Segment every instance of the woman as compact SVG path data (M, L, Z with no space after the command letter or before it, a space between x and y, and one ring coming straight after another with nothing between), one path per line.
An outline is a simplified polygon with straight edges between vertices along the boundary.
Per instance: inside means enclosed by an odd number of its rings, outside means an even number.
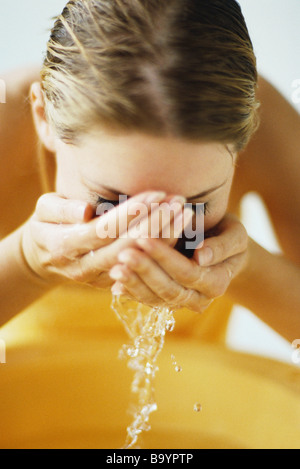
M172 347L178 346L186 365L186 380L182 387L168 375L166 358L162 358L158 395L160 410L153 418L154 431L147 434L146 447L257 447L298 445L291 429L297 428L299 376L291 367L230 353L223 348L229 314L234 303L243 304L290 341L298 338L300 295L299 205L298 115L269 83L257 76L255 56L242 13L236 1L187 1L79 1L70 1L52 29L40 82L33 75L8 79L8 104L1 108L2 173L7 175L0 192L4 222L1 235L1 317L2 325L24 310L1 331L8 344L8 360L16 369L5 368L8 385L1 398L7 431L2 446L117 447L126 421L121 409L126 408L128 377L120 364L108 365L104 358L110 357L123 336L118 326L108 316L112 291L148 305L171 304L179 309ZM175 249L177 238L136 240L120 237L102 240L97 234L99 204L108 201L118 206L119 195L131 196L128 205L176 201L180 220L185 202L204 203L206 239L190 260ZM285 255L273 256L250 239L237 216L242 197L250 190L258 191L268 208ZM33 80L30 93L35 127L45 155L38 169L33 157L36 150L34 127L28 116L28 105L19 108ZM204 397L207 415L195 422L186 409L199 394ZM10 393L20 375L32 383L17 396ZM19 358L27 355L31 364L26 378ZM121 204L103 218L117 212L123 218L127 204ZM12 425L17 401L19 431ZM187 399L172 415L180 395ZM267 425L267 419L279 405L280 411ZM152 212L143 221L145 230L151 221ZM105 398L114 409L103 410ZM70 374L76 369L84 381ZM40 174L48 186L40 187ZM247 424L240 426L241 411ZM252 393L253 403L243 392ZM118 419L113 417L117 401ZM11 196L21 190L22 198ZM261 105L259 129L258 124L259 101ZM101 376L94 377L101 364ZM178 389L171 398L168 390ZM185 222L192 217L187 209Z

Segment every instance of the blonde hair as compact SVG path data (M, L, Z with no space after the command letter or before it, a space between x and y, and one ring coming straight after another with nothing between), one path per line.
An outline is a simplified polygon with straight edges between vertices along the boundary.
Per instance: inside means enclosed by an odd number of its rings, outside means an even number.
M136 131L163 136L170 135L190 140L214 141L235 145L236 152L243 149L259 125L258 111L259 104L256 98L257 79L256 60L248 30L239 4L233 0L71 0L56 19L47 48L47 52L41 74L47 119L61 139L67 143L76 143L82 135L99 126L123 132Z

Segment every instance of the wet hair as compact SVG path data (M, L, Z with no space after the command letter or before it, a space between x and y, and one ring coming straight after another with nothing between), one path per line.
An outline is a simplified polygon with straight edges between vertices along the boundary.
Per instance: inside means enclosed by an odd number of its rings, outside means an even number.
M257 79L256 59L247 27L239 3L233 0L71 0L55 20L41 73L46 116L56 133L65 143L76 144L84 134L100 127L120 132L139 132L160 136L171 136L194 141L210 141L234 145L235 151L243 150L259 125L258 111L259 105L256 97Z

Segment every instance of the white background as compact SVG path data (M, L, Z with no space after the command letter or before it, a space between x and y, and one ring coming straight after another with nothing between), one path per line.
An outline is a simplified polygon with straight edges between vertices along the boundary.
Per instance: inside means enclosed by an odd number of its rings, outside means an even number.
M243 10L253 43L258 62L258 71L275 85L300 113L300 104L292 103L293 81L300 78L300 0L240 0L240 4ZM47 40L53 22L51 18L61 12L66 2L65 0L0 0L0 75L6 71L24 65L41 64L45 53ZM228 345L233 348L272 357L291 363L292 346L263 324L251 312L239 307L234 310L230 324L228 338ZM266 213L262 204L255 194L251 194L244 200L244 215L243 220L250 235L263 246L272 252L278 252L278 246Z

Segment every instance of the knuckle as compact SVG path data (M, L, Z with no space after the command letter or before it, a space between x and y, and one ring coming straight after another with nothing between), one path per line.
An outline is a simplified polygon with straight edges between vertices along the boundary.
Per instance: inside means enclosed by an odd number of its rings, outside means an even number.
M189 295L186 299L186 303L185 306L186 307L192 311L200 313L203 313L206 308L206 304L207 302L206 300L204 305L204 297L198 293L196 292L190 291Z
M192 294L192 290L182 289L178 292L177 290L176 294L173 295L172 301L176 304L183 305L185 306L189 304Z
M166 256L165 252L161 249L161 244L157 243L154 247L153 246L152 253L155 257L155 260L159 262L161 262L165 260Z
M138 263L136 268L137 272L143 275L147 275L150 272L151 268L151 267L147 261L145 261L141 263Z
M51 264L58 267L62 267L68 264L69 262L69 261L64 254L57 252L55 253L50 253L50 255L49 259Z
M196 268L198 269L187 270L186 272L183 272L182 284L189 288L197 291L202 284L204 280L205 276L205 272L201 269Z
M164 299L167 303L176 302L178 294L177 289L171 287L167 289L168 288L159 288L159 284L157 290L157 292L158 296Z

